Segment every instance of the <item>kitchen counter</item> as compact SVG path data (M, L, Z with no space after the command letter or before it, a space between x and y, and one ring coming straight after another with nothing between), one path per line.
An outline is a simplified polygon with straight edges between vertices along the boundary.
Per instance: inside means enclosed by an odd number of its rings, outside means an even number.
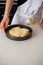
M31 25L29 26L33 29L33 33L31 38L27 40L23 41L15 41L11 40L6 37L4 32L0 31L0 65L43 65L43 29L41 29L36 23L35 25Z

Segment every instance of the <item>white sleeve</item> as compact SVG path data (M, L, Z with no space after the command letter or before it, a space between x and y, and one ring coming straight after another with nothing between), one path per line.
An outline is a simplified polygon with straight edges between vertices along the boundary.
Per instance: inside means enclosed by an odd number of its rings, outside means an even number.
M36 14L38 10L42 3L42 0L33 0L32 7L33 12L34 10L34 14Z
M34 10L34 14L36 14L38 10L42 3L42 0L32 0L32 3L30 8L28 9L27 14L32 13Z

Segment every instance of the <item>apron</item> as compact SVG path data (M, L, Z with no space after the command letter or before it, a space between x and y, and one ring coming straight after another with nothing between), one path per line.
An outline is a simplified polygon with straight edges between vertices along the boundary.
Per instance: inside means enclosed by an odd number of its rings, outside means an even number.
M41 16L40 17L41 13L41 10L39 13L38 10L39 10L42 3L42 0L18 0L18 7L16 12L12 20L12 21L11 25L16 24L20 24L27 25L28 23L27 19L31 17L32 17L32 13L34 12L34 14L33 14L36 22L40 20ZM36 3L37 3L37 4L36 5Z

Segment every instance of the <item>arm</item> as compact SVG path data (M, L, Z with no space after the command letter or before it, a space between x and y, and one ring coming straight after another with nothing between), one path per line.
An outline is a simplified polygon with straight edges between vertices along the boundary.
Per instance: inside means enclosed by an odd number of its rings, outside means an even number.
M9 18L9 13L10 11L14 0L7 0L6 3L4 15L2 20L0 24L0 28L2 31L6 28L8 24L10 19Z
M9 13L10 11L14 0L7 0L6 2L5 11L4 15L10 16L9 15Z

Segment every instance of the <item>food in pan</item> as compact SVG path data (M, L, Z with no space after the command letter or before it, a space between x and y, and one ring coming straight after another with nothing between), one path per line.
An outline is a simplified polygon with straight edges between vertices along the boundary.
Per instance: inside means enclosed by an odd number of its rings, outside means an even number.
M25 28L21 28L18 26L19 27L15 27L9 30L9 34L14 37L24 37L28 35L29 33L30 35L29 29Z
M27 36L29 34L29 30L25 28L22 28L20 29L21 33L21 37Z

